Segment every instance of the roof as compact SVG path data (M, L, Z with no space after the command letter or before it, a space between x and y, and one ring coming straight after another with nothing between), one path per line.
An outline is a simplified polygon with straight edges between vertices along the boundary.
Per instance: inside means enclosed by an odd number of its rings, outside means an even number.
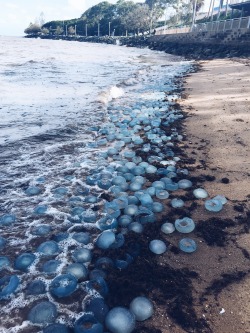
M241 10L243 9L247 11L250 11L250 0L245 1L243 0L244 1L237 0L233 0L229 5L230 8L235 9Z

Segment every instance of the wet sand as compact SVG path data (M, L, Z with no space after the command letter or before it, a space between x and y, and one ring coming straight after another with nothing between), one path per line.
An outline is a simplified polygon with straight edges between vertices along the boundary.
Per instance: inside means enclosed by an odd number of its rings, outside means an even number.
M224 220L229 219L234 225L224 228L228 233L226 241L222 247L214 245L204 249L200 248L195 256L190 257L190 262L186 261L187 267L197 266L196 270L199 274L201 279L198 284L196 280L193 287L200 294L202 290L206 292L208 287L214 286L202 301L200 297L196 309L207 321L213 333L243 333L250 332L250 277L249 273L250 263L249 259L250 245L249 225L250 221L249 207L250 193L250 66L247 60L233 59L235 60L216 60L200 62L200 69L186 78L184 85L186 95L181 104L183 111L187 112L187 118L185 122L185 130L188 142L186 148L189 156L193 156L195 160L192 166L194 176L199 177L205 174L209 176L202 186L209 192L210 196L221 194L226 196L229 200L222 211L213 217ZM207 221L210 214L197 210L193 212L193 218Z
M112 273L109 280L110 292L108 303L111 307L120 305L129 306L129 302L136 296L145 295L153 301L155 310L154 316L145 322L137 323L136 333L243 333L250 332L250 237L249 233L250 223L249 201L250 196L249 169L250 154L249 116L250 67L235 60L213 60L199 63L196 72L188 74L184 79L182 98L173 108L182 108L184 120L175 122L172 126L185 137L172 148L176 155L181 157L177 167L190 170L187 177L193 184L191 189L171 192L168 200L163 200L164 212L158 215L157 222L145 226L143 235L131 235L125 247L121 249L120 258L125 254L129 246L139 243L141 247L141 252L136 264L121 272L117 271ZM187 216L193 218L196 224L194 232L187 236L195 240L197 244L197 251L191 254L182 253L178 247L179 241L185 236L176 232L166 235L159 231L162 224ZM226 196L228 201L219 213L208 212L204 206L204 200L195 199L192 193L194 188L204 187L208 192L210 198L220 194ZM149 251L148 242L152 239L160 239L168 243L168 251L160 256L156 256ZM171 208L169 199L179 198L185 201L183 208ZM157 176L151 175L149 182L157 180ZM167 127L165 129L167 135L172 131ZM141 155L139 149L136 154Z

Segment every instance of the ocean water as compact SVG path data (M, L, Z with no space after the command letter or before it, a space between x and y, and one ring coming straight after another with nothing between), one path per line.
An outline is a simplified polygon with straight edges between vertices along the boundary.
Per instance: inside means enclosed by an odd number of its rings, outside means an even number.
M27 320L30 309L39 301L49 300L55 304L59 313L56 322L66 323L70 328L83 312L81 304L85 297L90 297L82 285L77 288L82 290L80 303L76 300L66 301L52 297L48 289L54 277L63 273L68 264L72 262L72 252L79 247L93 250L98 231L95 223L76 223L69 218L72 214L72 207L76 206L95 213L96 221L102 217L102 208L104 203L101 196L104 191L96 186L86 186L86 177L95 170L102 170L109 163L103 154L110 147L123 147L124 143L117 133L115 140L105 141L106 132L100 132L102 128L113 133L114 129L112 122L119 123L122 118L121 111L126 111L127 117L132 113L156 108L161 109L167 93L168 101L164 104L166 109L177 96L175 90L179 78L190 69L191 64L181 58L146 49L128 48L115 45L107 45L49 40L0 37L0 206L0 236L5 239L6 245L0 252L0 257L7 257L11 265L0 267L0 277L16 275L20 281L18 288L8 297L0 300L1 333L25 332L30 333L42 332L42 325L33 325ZM40 244L48 240L52 240L61 232L67 232L70 237L58 243L61 251L45 259L37 250ZM15 260L21 253L35 253L36 259L26 271L20 271L14 267ZM45 282L47 293L36 296L28 295L27 287L35 279ZM42 266L49 258L61 261L55 274L50 275L43 273ZM80 244L71 237L77 231L89 231L92 239L87 245ZM98 203L88 203L83 199L89 195L95 196ZM37 228L42 225L48 225L48 231L41 234L37 233ZM40 190L36 195L29 195L28 191L33 187ZM40 215L36 209L41 206L45 206L46 212ZM125 148L135 150L134 146L130 144Z

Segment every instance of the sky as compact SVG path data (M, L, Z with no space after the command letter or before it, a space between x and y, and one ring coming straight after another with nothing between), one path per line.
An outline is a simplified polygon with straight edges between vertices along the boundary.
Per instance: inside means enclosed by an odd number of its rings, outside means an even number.
M103 0L0 0L0 35L9 36L20 36L24 35L24 30L29 26L30 22L34 22L39 17L41 13L44 13L44 18L46 22L54 20L65 20L80 17L83 12L102 1ZM111 3L116 3L118 0L107 0ZM141 0L132 0L135 2L144 2ZM205 1L209 3L209 0Z
M91 7L99 3L104 0L0 0L0 35L9 36L20 36L24 35L23 31L28 27L30 22L35 22L35 20L43 11L46 22L54 20L60 20L76 18L80 17L82 13ZM107 0L111 3L116 3L116 0ZM138 0L132 0L135 2L141 2Z

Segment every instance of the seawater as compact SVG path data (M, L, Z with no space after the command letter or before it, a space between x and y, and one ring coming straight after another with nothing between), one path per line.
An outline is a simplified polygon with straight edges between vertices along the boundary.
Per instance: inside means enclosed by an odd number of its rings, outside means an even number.
M78 228L68 220L72 206L70 198L83 195L80 190L86 188L86 177L93 169L102 168L106 162L100 154L115 143L97 144L98 134L93 128L101 128L110 122L109 109L114 114L122 110L132 111L144 107L153 107L155 101L163 101L167 92L169 101L175 98L176 79L188 71L191 64L181 58L146 49L133 48L111 45L20 38L0 37L0 198L0 217L6 214L15 215L15 223L10 225L0 225L0 235L6 239L8 245L1 251L0 256L7 256L12 264L0 270L0 278L6 275L16 274L21 282L17 291L7 299L0 301L0 333L29 332L41 332L42 328L27 321L27 313L38 300L50 300L56 304L59 314L57 321L71 326L82 312L78 300L67 302L55 300L48 291L48 287L55 276L48 276L41 272L42 264L46 261L35 251L40 244L61 232L73 233ZM67 265L72 262L71 252L80 245L70 236L69 239L59 243L60 253L52 258L61 261L56 275L63 273ZM13 263L18 255L26 252L36 253L36 259L26 273L14 269ZM35 279L40 279L47 284L47 293L35 297L27 295L27 285ZM95 224L84 224L84 230L91 230L92 240L86 247L93 250L95 237L99 234ZM52 228L46 235L36 235L33 230L44 223ZM32 186L41 188L41 193L35 196L27 196L25 191ZM102 206L101 196L102 191L96 187L89 188L91 194L99 197L97 205ZM35 214L34 210L40 204L48 207L44 215ZM66 189L66 193L57 193L55 189L62 188ZM89 295L81 293L82 300ZM81 203L87 209L92 207ZM102 215L97 212L98 219Z

